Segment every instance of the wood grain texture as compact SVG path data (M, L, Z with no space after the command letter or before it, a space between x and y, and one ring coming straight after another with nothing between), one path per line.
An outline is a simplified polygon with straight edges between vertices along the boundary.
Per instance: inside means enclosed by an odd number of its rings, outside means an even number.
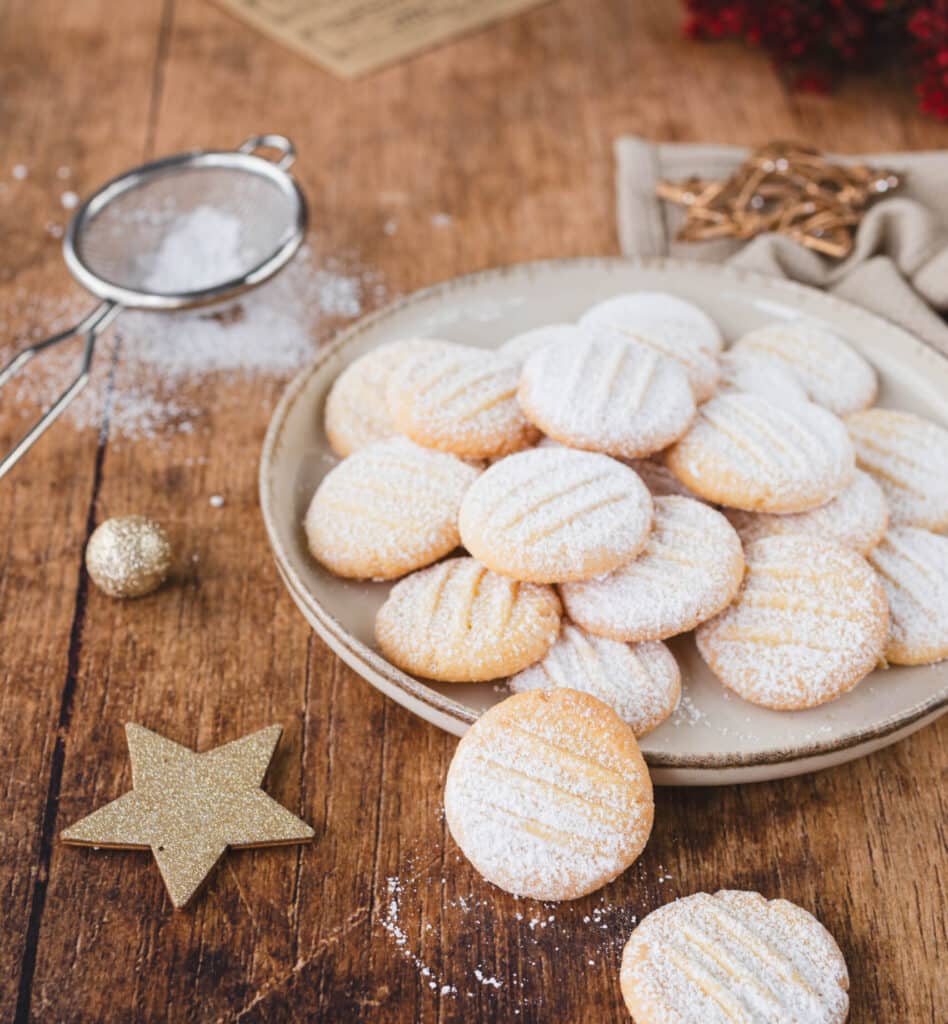
M808 778L728 789L658 791L655 833L640 863L601 894L554 908L514 900L477 879L445 833L440 791L455 741L385 700L335 659L298 616L272 567L257 509L255 481L258 448L282 382L262 377L192 386L189 399L204 411L193 434L116 444L106 402L97 428L59 424L0 489L0 731L4 820L0 833L0 1020L41 1021L603 1021L625 1021L618 985L619 951L635 919L674 896L727 885L783 896L813 910L839 939L852 969L853 1021L939 1022L948 1019L945 973L936 964L948 941L944 919L946 721L865 760ZM657 138L747 143L789 136L840 150L944 147L948 130L916 113L912 93L884 77L851 82L832 100L787 95L762 56L731 45L701 47L680 39L678 5L667 0L560 0L355 83L336 81L202 0L83 1L0 0L0 321L12 350L63 295L82 306L46 224L63 220L55 169L68 164L79 193L145 157L196 145L232 145L253 131L285 131L300 147L299 176L312 202L314 259L352 261L380 272L391 295L491 265L535 258L615 252L611 139L626 131ZM121 793L130 783L122 724L131 719L202 750L277 720L286 730L269 776L268 791L317 828L312 847L230 853L194 910L173 914L148 855L70 849L55 841L61 828ZM82 549L96 522L122 512L147 512L167 524L179 553L173 585L140 602L114 603L88 586ZM0 406L0 444L9 445L32 410ZM17 162L30 167L25 182L9 176ZM431 223L439 210L452 215L447 228ZM224 509L208 506L212 493L226 495Z

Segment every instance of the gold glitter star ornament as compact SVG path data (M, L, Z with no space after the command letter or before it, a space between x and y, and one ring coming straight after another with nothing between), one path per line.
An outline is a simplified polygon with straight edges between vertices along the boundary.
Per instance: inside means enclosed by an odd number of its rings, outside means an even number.
M298 843L312 839L314 830L263 792L261 785L283 729L277 724L200 755L141 726L129 722L126 731L132 769L133 789L61 833L65 843L97 847L152 849L173 905L179 910L189 902L228 847L252 847Z

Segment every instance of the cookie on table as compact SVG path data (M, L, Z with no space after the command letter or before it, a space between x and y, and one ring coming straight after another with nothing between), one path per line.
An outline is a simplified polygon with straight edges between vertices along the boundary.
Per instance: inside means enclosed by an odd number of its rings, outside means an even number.
M881 661L888 636L889 616L885 590L863 557L839 543L807 537L772 536L751 543L745 548L746 574L738 597L724 612L697 628L696 639L701 656L724 685L752 703L778 710L810 708L834 699L851 689Z
M892 523L899 525L908 525L938 531L948 528L948 430L915 414L887 409L876 408L847 417L846 423L855 451L857 464L875 478L888 500Z
M461 739L449 769L444 796L446 819L451 835L476 870L489 881L510 893L542 900L576 899L612 881L638 858L650 834L654 813L652 784L632 729L609 707L589 694L567 688L518 693L487 710Z
M794 373L812 401L841 417L873 405L879 390L875 370L855 349L835 333L815 321L800 319L771 323L742 336L731 349L736 354L751 351L781 365Z
M809 401L807 393L796 374L787 366L776 361L755 349L750 347L742 349L729 349L720 356L721 390L750 392L771 401L789 404L801 404Z
M461 345L453 346L410 354L392 374L387 389L388 408L396 429L419 444L465 457L484 458L500 456L531 446L539 437L537 430L526 420L516 400L519 364L494 352Z
M324 418L325 429L330 446L337 455L344 457L372 442L395 436L397 432L387 406L387 387L392 374L409 355L422 351L454 347L450 343L423 339L406 339L385 344L371 350L347 366L336 379L326 399Z
M593 306L580 318L579 325L591 335L606 338L616 336L640 343L681 364L686 371L697 403L701 403L713 396L717 389L720 373L717 357L721 346L720 335L712 321L700 309L682 300L658 293L630 293L611 298Z
M418 446L404 438L391 438L361 448L331 470L320 483L305 514L304 527L310 551L315 558L337 575L358 579L393 579L433 562L459 546L458 515L462 497L481 471L453 456Z
M849 977L844 958L835 940L816 918L795 904L782 899L768 900L756 892L723 890L713 894L699 893L671 902L649 913L636 927L623 951L620 980L623 997L635 1024L728 1024L732 1022L787 1024L844 1024L849 1012Z
M613 337L560 342L538 349L523 365L517 397L526 417L548 436L565 445L628 458L642 457L661 450L683 434L695 416L695 401L685 370L677 363L640 344Z
M499 353L522 364L536 351L550 344L558 342L580 342L588 335L573 323L553 323L529 330L512 337L502 344L498 350Z
M589 578L609 572L633 558L643 546L652 524L652 499L638 475L618 461L603 455L560 447L534 449L509 456L490 467L467 492L460 511L459 524L463 547L490 569L519 580L546 583Z
M887 501L881 489L871 476L857 469L849 485L836 497L824 505L807 512L783 515L725 510L725 514L745 544L765 536L780 534L804 535L838 541L865 555L879 543L887 529L889 517Z
M888 599L890 615L890 629L884 658L892 664L913 665L933 663L948 657L948 537L911 527L892 527L868 558L880 578Z
M790 407L747 392L722 393L700 408L696 420L686 435L667 452L664 460L675 476L704 500L740 509L784 514L810 510L828 502L848 485L854 473L854 453L845 426L835 415L812 403Z
M543 658L558 637L562 607L553 588L535 584L522 584L492 572L471 557L452 558L409 576L395 585L375 618L375 637L385 657L399 668L416 675L444 682L476 682L496 679L516 673Z
M742 546L736 532L721 513L693 499L671 496L654 499L655 513L654 525L639 556L608 575L583 582L564 583L559 590L570 619L592 633L621 641L659 640L685 632L721 611L732 601L740 586L744 569Z
M541 689L566 688L588 692L614 709L639 738L653 730L673 712L678 705L681 693L681 674L676 660L665 644L658 641L628 644L593 635L569 622L564 622L558 639L543 660L513 676L507 683L514 694Z

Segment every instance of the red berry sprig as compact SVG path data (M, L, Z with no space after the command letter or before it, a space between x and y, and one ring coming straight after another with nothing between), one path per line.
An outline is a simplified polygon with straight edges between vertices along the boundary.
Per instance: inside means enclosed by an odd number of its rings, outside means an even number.
M739 38L766 51L794 89L823 92L831 90L843 70L872 70L884 65L911 62L917 74L921 109L940 118L948 119L948 0L754 0L686 0L687 15L683 31L695 39Z

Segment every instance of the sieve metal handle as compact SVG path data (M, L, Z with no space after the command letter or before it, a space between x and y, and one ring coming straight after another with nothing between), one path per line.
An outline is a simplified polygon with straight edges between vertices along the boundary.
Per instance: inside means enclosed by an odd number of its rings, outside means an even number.
M266 148L275 149L282 154L276 165L280 170L286 170L295 162L297 154L296 149L291 140L280 134L270 133L248 137L236 150L245 154L253 154L257 149Z
M46 430L56 420L88 382L96 340L122 310L121 306L110 301L105 301L72 327L49 337L24 349L11 359L0 371L0 388L36 355L78 335L86 335L86 340L78 374L35 424L0 462L0 478L6 475Z

